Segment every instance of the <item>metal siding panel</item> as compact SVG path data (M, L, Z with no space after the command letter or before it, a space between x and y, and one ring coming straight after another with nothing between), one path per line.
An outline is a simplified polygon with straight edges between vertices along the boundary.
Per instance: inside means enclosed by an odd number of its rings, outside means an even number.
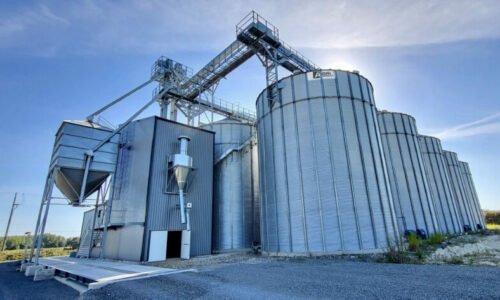
M334 167L336 175L335 181L337 182L337 191L339 199L339 212L341 217L342 231L344 239L344 250L351 250L359 248L356 225L356 219L354 211L354 198L352 192L352 183L350 179L346 145L344 141L344 135L345 133L341 122L339 122L341 119L340 106L342 101L350 102L350 100L338 100L333 103L332 110L328 112L332 117L333 120L340 120L330 124L333 135L333 145L335 146Z
M359 141L360 151L364 167L362 171L364 175L366 200L365 209L369 219L364 222L369 223L367 227L363 227L364 246L368 249L368 242L371 248L377 248L377 245L379 238L385 236L382 212L380 206L380 202L376 201L379 197L378 190L380 184L376 176L376 169L373 160L373 150L374 146L371 142L372 138L368 126L365 110L371 108L365 102L357 101L354 104L358 122Z
M296 103L296 110L297 117L301 167L303 190L305 201L305 212L307 227L307 231L309 251L314 252L318 252L322 250L321 229L318 202L318 196L315 178L314 152L313 151L311 131L311 121L309 117L308 106L308 101L304 101Z
M478 196L475 186L472 176L472 174L469 166L468 163L463 163L465 164L467 177L473 196L474 202L475 207L478 214L479 220L483 228L486 228L486 226L484 218Z
M291 251L290 244L289 219L286 212L288 211L288 201L287 178L285 172L286 168L285 163L285 150L283 146L283 133L281 115L281 111L277 111L272 113L273 133L273 145L272 147L273 151L275 175L274 176L276 187L276 206L280 217L278 218L279 246L280 251Z
M338 85L338 88L340 97L346 97L350 98L351 96L348 79L348 73L344 71L337 71L336 73Z
M304 74L299 74L297 75L292 77L293 85L292 83L293 89L293 97L294 101L298 101L306 99L308 98L306 87L304 83L306 80L306 75Z
M179 144L177 138L182 135L188 135L191 139L188 148L188 153L193 159L194 170L192 176L192 180L188 188L185 199L193 204L190 214L192 231L191 256L206 255L211 253L212 219L213 164L213 147L214 137L213 133L208 132L157 118L153 153L151 163L151 173L148 200L147 229L147 235L145 239L146 249L148 249L149 231L154 230L183 230L185 225L181 225L179 212L177 205L179 200L177 195L164 194L165 190L168 156L179 152Z
M362 97L363 100L367 102L370 102L370 98L368 90L368 84L366 79L362 78L360 78L360 82Z
M145 223L147 195L150 165L149 163L152 149L154 122L153 117L133 122L122 131L121 142L123 145L120 150L119 158L113 185L113 200L110 224Z
M331 136L328 131L327 122L329 122L329 116L327 116L325 99L322 99L323 105L311 105L311 114L315 116L312 120L312 127L315 134L314 141L316 150L318 183L323 213L324 238L325 242L324 246L326 251L337 251L341 250L340 236L339 231L338 216L336 206L336 192L334 187L335 183L333 179L332 157L330 140Z
M324 93L325 97L336 97L338 96L338 92L336 87L335 80L330 78L323 78Z
M444 151L444 153L450 177L450 181L455 198L459 212L460 217L463 225L467 225L472 226L472 223L468 215L468 213L464 203L464 195L462 189L463 187L459 170L458 169L458 160L455 153L447 151Z
M285 105L292 102L293 100L293 91L291 87L292 85L291 78L289 77L282 80L283 86L282 90L281 88L281 93L282 105Z
M259 229L260 233L260 240L262 245L262 249L268 251L269 240L268 242L269 237L267 223L267 191L266 187L267 175L262 171L265 167L264 163L265 161L265 150L266 144L263 142L264 140L265 131L263 125L263 119L261 118L256 122L257 128L258 153L259 175L259 203L260 207L259 212L260 225ZM262 112L261 106L263 101L261 97L259 97L257 105L257 113Z
M284 128L285 148L287 156L286 159L287 170L289 202L290 210L289 215L291 227L291 241L292 247L291 251L296 252L306 252L305 225L303 215L303 196L300 172L298 147L299 147L296 131L297 131L294 111L295 105L290 105L282 108L283 112L283 121L286 125Z
M263 176L266 176L266 192L267 196L266 211L266 215L269 239L268 249L271 251L278 251L279 244L278 233L278 225L276 205L275 184L274 179L275 177L273 159L273 144L272 133L271 116L269 113L263 120L264 130L263 141L264 147L263 147L265 158L264 171ZM267 102L266 104L263 106L267 106Z
M364 241L366 240L371 242L366 235L368 232L371 236L373 234L362 229L370 226L370 216L368 208L364 178L364 172L360 153L358 136L356 128L356 118L353 106L352 100L340 100L343 117L348 157L349 169L351 180L352 191L354 200L353 203L356 226L356 230L358 235L359 248L365 248Z
M366 116L367 126L371 140L371 148L373 159L373 166L377 182L376 187L378 191L378 197L373 199L378 199L378 201L373 201L373 207L375 227L378 239L379 247L383 247L388 246L388 243L395 243L398 238L399 238L396 232L397 221L392 211L395 205L391 196L391 188L385 169L389 168L388 164L382 152L383 148L383 141L380 141L380 132L376 118L376 113L374 107L366 101L364 105ZM369 100L369 96L363 92L364 98ZM379 212L382 218L377 218ZM366 81L364 85L367 85Z
M350 75L349 73L349 78L351 89L353 99L354 98L362 100L363 99L361 93L360 85L359 80L359 76L351 73Z
M475 188L473 186L472 180L469 168L467 163L459 161L460 168L464 181L464 186L466 193L472 217L474 221L474 225L473 230L477 229L477 225L483 226L483 224L480 210L477 203L477 196L475 192Z

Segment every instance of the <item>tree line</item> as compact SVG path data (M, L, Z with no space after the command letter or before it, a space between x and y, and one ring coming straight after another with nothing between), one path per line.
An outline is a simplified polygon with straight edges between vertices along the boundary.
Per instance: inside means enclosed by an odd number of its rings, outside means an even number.
M488 210L483 210L484 216L485 214L486 223L489 224L496 224L500 225L500 211Z
M50 248L65 247L73 249L78 249L80 237L72 237L66 238L62 236L57 235L48 233L45 233L42 242L42 248ZM5 250L14 250L23 249L26 242L26 236L8 236L6 242ZM28 239L28 247L30 247L32 243L32 239L31 235ZM4 240L2 239L0 243Z

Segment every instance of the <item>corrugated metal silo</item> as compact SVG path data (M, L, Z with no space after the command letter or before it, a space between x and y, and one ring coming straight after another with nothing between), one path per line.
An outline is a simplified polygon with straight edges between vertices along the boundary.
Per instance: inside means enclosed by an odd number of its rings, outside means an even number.
M449 172L451 185L455 198L463 226L469 226L473 229L475 223L473 219L470 206L468 204L465 187L464 179L461 171L460 166L456 152L446 151L445 149L444 154L446 160Z
M455 202L447 169L447 165L444 156L440 140L434 137L419 135L418 138L420 146L425 169L428 180L431 198L434 202L434 206L436 210L436 215L441 232L445 232L450 234L462 232L462 226Z
M271 253L329 253L374 251L388 246L388 241L395 242L399 237L387 176L378 127L371 83L359 74L343 71L324 70L298 74L282 79L276 84L279 90L278 96L270 100L266 89L257 98L257 126L259 150L259 166L261 213L261 238L263 251Z
M259 218L258 183L258 163L255 130L254 126L234 120L226 119L211 124L204 125L203 128L215 131L214 172L214 201L213 224L213 242L212 247L215 252L230 250L250 248L254 243L259 243Z
M467 198L470 204L472 212L473 217L476 221L475 225L475 229L485 229L485 223L481 208L475 187L469 165L467 162L459 161L460 167L464 181Z
M437 224L433 201L432 201L427 178L425 172L420 148L417 137L418 135L415 119L411 116L406 114L382 111L378 113L378 117L384 151L388 168L389 178L399 226L400 229L409 230L425 229L428 235L439 231Z

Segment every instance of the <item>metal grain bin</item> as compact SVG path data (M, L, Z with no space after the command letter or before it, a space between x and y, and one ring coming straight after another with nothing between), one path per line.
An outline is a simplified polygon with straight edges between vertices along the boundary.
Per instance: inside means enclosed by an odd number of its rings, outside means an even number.
M472 212L473 217L476 221L475 225L475 229L485 229L485 223L481 208L475 187L469 165L467 162L459 161L460 168L464 181L467 198L470 204Z
M400 231L424 229L428 235L439 231L437 224L434 207L430 192L417 137L418 135L415 119L411 116L406 114L383 111L378 113L378 118L387 165L392 193L392 197L394 201Z
M432 200L433 200L439 227L441 232L452 234L462 232L462 226L453 194L441 143L439 139L434 137L419 135L418 138L428 182Z
M85 153L96 146L110 134L113 130L101 126L97 124L84 121L64 121L57 132L52 155L50 169L55 171L55 184L72 205L79 205L79 198L85 171L86 158ZM97 151L93 153L93 157L89 167L89 171L85 187L84 197L87 197L98 189L111 173L115 171L118 149L118 143L119 135L115 135L110 141L106 143Z
M273 253L337 253L374 251L388 246L389 241L394 243L399 237L387 176L378 127L371 83L360 74L343 71L324 70L298 74L282 79L277 83L279 94L271 102L265 89L257 99L257 121L261 214L261 238L263 251Z
M467 194L466 194L464 177L461 170L457 155L455 152L447 151L445 149L444 154L447 164L450 177L450 181L457 205L460 217L462 221L462 226L470 226L471 229L475 227L475 223L472 214L471 208L467 200Z
M201 127L215 132L214 183L214 200L212 248L214 252L251 248L255 244L260 242L258 187L258 164L255 127L249 124L234 120L226 119Z

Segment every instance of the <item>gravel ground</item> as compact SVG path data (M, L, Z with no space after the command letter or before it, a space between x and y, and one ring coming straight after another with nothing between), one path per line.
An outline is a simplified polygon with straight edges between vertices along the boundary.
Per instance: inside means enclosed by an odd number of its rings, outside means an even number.
M474 265L500 266L500 235L479 235L475 235L459 236L449 241L442 249L438 249L427 258L425 262L432 263L442 264L451 262Z
M500 299L500 268L444 265L403 265L348 261L319 258L299 258L286 260L254 259L247 261L202 268L199 272L188 272L172 275L118 283L96 290L89 291L83 295L83 299L190 299L194 298L209 299L213 298L232 299L253 299L257 298L292 299L320 298L327 299Z
M79 293L73 289L53 280L33 282L33 277L27 277L22 273L16 271L17 263L8 263L0 263L0 300L35 299L78 299Z

